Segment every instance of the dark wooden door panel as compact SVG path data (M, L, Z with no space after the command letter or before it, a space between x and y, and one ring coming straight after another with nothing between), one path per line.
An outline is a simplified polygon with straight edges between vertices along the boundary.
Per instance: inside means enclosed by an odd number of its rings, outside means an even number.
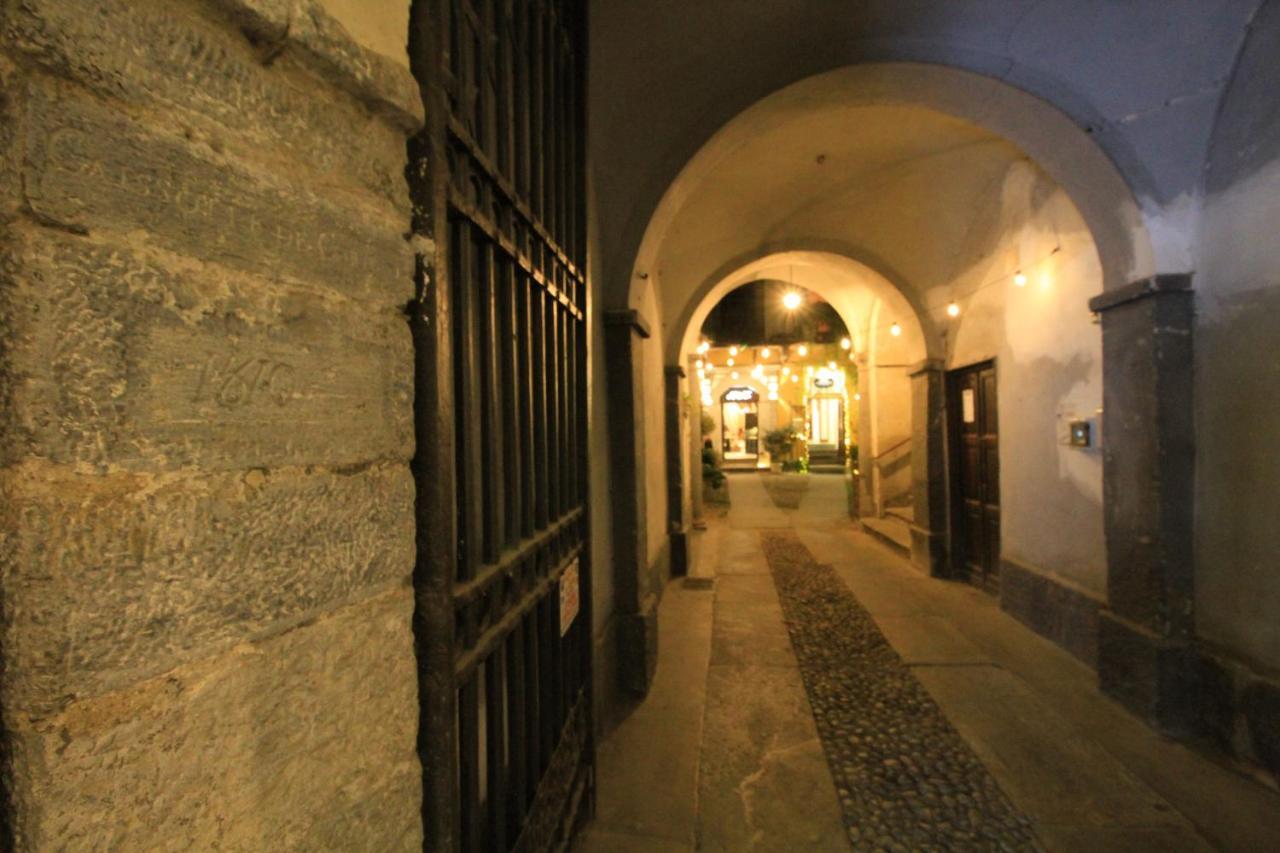
M952 372L948 378L948 414L951 452L952 536L953 563L975 584L991 590L998 588L1000 543L1000 514L997 386L994 364L988 363Z
M415 204L414 233L435 243L420 254L418 294L409 312L417 351L417 453L413 465L418 487L417 635L427 848L446 851L538 851L564 847L579 817L591 808L594 763L590 715L590 579L586 478L586 331L584 129L585 2L574 0L413 0L410 57L427 105L428 126L411 146L410 184ZM562 607L562 595L580 609Z

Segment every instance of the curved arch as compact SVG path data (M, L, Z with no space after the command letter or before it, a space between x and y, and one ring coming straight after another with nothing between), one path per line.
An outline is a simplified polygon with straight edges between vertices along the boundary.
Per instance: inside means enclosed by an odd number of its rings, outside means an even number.
M865 352L865 319L860 314L859 296L869 295L886 303L897 317L904 318L904 342L915 360L941 356L941 342L936 325L920 303L917 295L901 286L874 266L852 254L834 250L830 244L789 243L764 248L728 261L704 281L683 307L664 344L666 364L683 364L696 346L701 327L710 311L729 292L753 280L770 279L789 281L799 287L814 292L834 308L849 331L856 351Z
M682 208L697 194L710 172L750 139L773 128L821 110L895 106L916 107L963 120L1005 140L1020 149L1062 187L1079 210L1094 239L1102 265L1104 290L1156 272L1152 243L1135 196L1111 160L1085 131L1053 105L996 79L947 66L912 63L875 63L854 65L810 77L778 91L739 114L702 145L671 182L641 232L624 235L624 257L634 258L626 288L605 296L609 304L637 305L639 276L655 265L665 236Z

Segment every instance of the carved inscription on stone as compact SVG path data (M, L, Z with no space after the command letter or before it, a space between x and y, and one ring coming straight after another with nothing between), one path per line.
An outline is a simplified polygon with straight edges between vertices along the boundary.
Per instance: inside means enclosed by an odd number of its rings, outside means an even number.
M290 400L290 387L295 369L291 363L268 357L229 355L207 359L199 368L199 376L192 402L199 403L211 400L221 407L230 409L240 407L257 400L266 400L278 406L285 406Z
M8 338L10 375L16 379L22 420L4 433L23 434L30 453L58 462L120 465L136 471L195 465L216 469L273 465L352 464L386 458L408 458L412 444L412 353L407 328L393 308L375 310L362 303L319 299L313 293L162 253L138 252L51 230L19 228Z

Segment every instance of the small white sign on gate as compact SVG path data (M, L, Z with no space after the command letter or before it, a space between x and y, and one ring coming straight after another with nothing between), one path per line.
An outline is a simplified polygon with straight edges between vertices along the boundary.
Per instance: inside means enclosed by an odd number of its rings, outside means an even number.
M580 593L579 560L575 558L562 574L559 580L559 622L560 636L564 636L570 628L580 609Z

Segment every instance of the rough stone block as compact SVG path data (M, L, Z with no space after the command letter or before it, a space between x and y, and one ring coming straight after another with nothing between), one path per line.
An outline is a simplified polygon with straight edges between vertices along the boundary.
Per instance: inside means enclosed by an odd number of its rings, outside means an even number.
M346 602L407 581L414 563L414 488L407 465L385 464L350 473L288 469L207 476L193 474L80 476L35 461L0 474L0 571L4 579L5 714L41 718L76 700L114 690L163 672L182 662L309 619Z
M324 619L255 643L244 644L106 696L71 704L55 717L34 723L10 717L15 830L21 850L422 850L421 775L415 749L417 723L416 676L411 633L412 592L403 587L338 611Z
M269 283L217 266L30 226L15 235L0 266L0 324L8 349L0 384L12 389L9 407L0 409L0 461L36 456L62 463L153 470L195 466L212 469L308 464L346 465L387 458L407 459L412 453L412 346L406 323L397 311Z
M246 152L258 149L285 153L314 174L347 178L407 210L407 192L403 178L405 156L404 131L376 118L356 102L302 74L287 52L269 64L262 63L262 51L234 28L164 0L96 0L91 4L53 0L27 0L16 7L8 28L14 47L50 70L108 97L162 109L165 120L180 126L197 124L215 141Z
M22 178L25 202L36 220L74 232L113 231L176 252L266 277L320 283L348 296L389 304L404 304L412 295L414 255L404 237L408 215L384 205L363 204L355 196L327 199L287 174L250 173L239 161L176 135L143 126L119 112L78 94L74 86L46 82L34 83L27 93Z
M1050 576L1005 558L1001 563L1000 588L1001 607L1041 635L1051 640L1091 667L1097 669L1098 647L1098 615L1103 605L1099 599L1066 585Z
M1163 638L1104 609L1099 615L1098 662L1099 685L1102 691L1116 699L1162 732L1174 737L1186 737L1199 729L1199 668L1194 649L1188 645Z

